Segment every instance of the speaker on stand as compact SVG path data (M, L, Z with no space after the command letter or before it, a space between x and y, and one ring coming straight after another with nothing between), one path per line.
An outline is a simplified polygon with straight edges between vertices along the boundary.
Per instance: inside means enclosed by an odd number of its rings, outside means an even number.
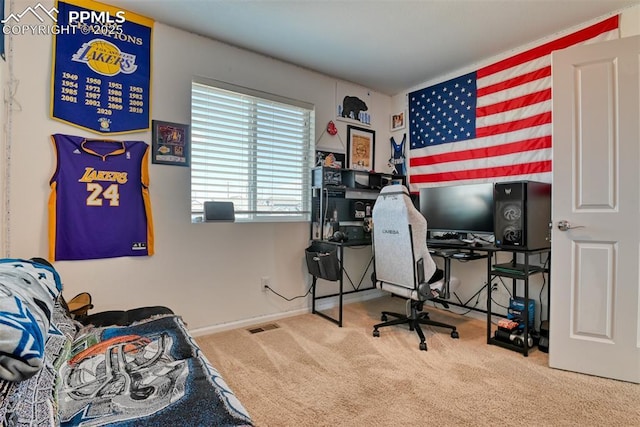
M551 184L532 181L517 181L511 182L496 183L494 187L494 221L495 245L504 248L533 250L550 247L551 197Z

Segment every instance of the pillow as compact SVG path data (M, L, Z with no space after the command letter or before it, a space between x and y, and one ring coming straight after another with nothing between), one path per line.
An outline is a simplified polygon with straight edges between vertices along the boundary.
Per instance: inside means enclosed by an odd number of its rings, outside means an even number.
M54 304L62 289L60 277L53 267L33 260L11 259L0 259L0 326L3 332L0 338L0 378L12 381L20 381L35 375L43 366L46 339L51 323L51 318Z
M52 328L48 335L45 348L44 367L33 376L23 381L17 382L0 380L0 426L23 426L60 427L58 397L58 389L60 382L57 378L57 373L61 366L68 360L73 339L77 331L78 324L67 316L59 297L52 314Z

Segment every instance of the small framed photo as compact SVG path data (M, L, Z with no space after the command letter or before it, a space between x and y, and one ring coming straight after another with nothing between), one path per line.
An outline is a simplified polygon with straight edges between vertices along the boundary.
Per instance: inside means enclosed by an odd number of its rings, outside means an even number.
M349 125L347 128L347 168L352 169L369 171L374 170L375 131L368 129L358 127Z
M403 112L398 112L400 113L393 114L391 115L390 120L390 127L391 131L393 131L400 130L405 128L405 113Z
M159 164L185 166L190 166L190 155L189 151L190 145L190 125L153 120L152 123L152 164Z
M316 150L316 166L323 166L333 168L342 168L345 163L345 154L329 151L320 150Z

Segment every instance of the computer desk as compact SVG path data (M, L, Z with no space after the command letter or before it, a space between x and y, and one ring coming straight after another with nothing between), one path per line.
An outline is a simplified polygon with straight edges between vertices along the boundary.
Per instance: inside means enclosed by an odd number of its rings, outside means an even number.
M361 287L365 278L373 263L374 258L372 254L357 283L352 280L345 268L345 248L351 248L371 246L373 242L369 239L364 240L350 240L342 242L323 240L316 241L336 247L340 270L338 277L339 291L335 293L320 296L316 295L317 279L327 280L320 277L312 276L312 312L342 327L343 319L343 297L348 294L376 289L375 283L365 288ZM444 273L446 286L444 298L450 298L449 285L451 274L451 259L457 259L461 261L483 259L488 259L488 269L491 270L491 258L487 251L498 250L494 247L479 247L455 245L443 243L436 246L430 243L429 248L435 248L431 255L442 257L445 264ZM326 313L317 310L315 301L338 296L338 317L334 318ZM465 305L443 300L434 300L444 304L450 304L465 307ZM344 282L345 275L351 286L350 290L345 291ZM485 310L471 308L475 310L485 312ZM460 253L465 258L459 258Z
M342 327L343 319L343 297L348 294L376 289L375 284L362 288L364 280L373 263L373 252L357 283L352 280L345 268L345 248L366 247L372 245L372 240L350 240L342 242L323 240L316 240L336 248L340 268L338 279L339 288L337 293L319 296L316 295L317 280L323 278L312 275L312 312ZM487 270L491 272L491 254L499 249L493 246L476 247L471 245L465 246L440 243L436 245L430 242L429 247L432 255L443 258L445 266L444 275L446 284L444 298L450 298L449 285L451 274L451 260L456 259L462 261L466 261L482 259L487 259ZM317 310L315 301L338 296L338 317L336 318ZM464 303L459 304L441 299L436 299L439 303L456 305L468 308ZM344 283L345 276L351 286L351 290L345 290ZM481 288L472 298L473 298L485 288ZM470 308L477 311L487 312L485 310Z
M340 269L338 281L339 283L339 292L327 295L316 296L316 287L318 277L312 275L312 313L320 316L342 327L343 319L343 296L349 294L369 290L376 289L375 284L364 288L361 287L368 271L373 263L373 252L368 262L357 283L352 280L345 268L345 248L371 247L372 243L370 239L364 240L350 240L342 242L322 241L322 242L336 247ZM322 299L331 297L338 297L338 318L331 317L327 314L316 309L316 301ZM344 279L345 275L352 289L344 291Z
M549 274L550 266L544 269L532 270L530 274L522 274L510 272L497 271L492 263L495 252L512 252L512 262L515 266L517 254L524 254L524 271L530 271L529 256L535 254L550 252L550 248L545 248L534 250L511 248L507 249L490 245L475 246L433 242L429 241L428 245L431 256L443 258L444 266L445 291L443 298L432 300L446 306L450 304L485 313L487 318L487 344L495 345L517 351L527 356L530 348L527 341L521 346L501 341L492 336L492 315L507 317L492 311L491 287L494 277L505 277L513 279L513 296L517 296L516 287L517 280L524 281L524 300L529 301L529 275L535 273L541 272ZM313 275L312 292L312 312L342 327L343 319L343 296L352 293L376 289L375 284L364 288L361 287L367 274L373 263L373 252L357 283L353 281L345 269L345 248L364 247L372 245L371 240L353 240L342 242L321 241L336 247L340 268L338 281L339 285L339 291L333 294L316 296L317 277ZM457 303L449 300L450 296L449 284L451 277L451 260L466 261L472 261L486 259L486 284L465 302ZM316 309L316 301L323 298L338 297L338 319ZM487 287L487 295L486 310L470 307L466 305ZM523 333L526 338L532 329L527 314L524 318L524 328ZM344 291L344 279L345 275L351 286L350 290ZM550 305L550 279L548 279L547 292L547 304Z
M528 311L529 289L529 276L538 273L544 273L548 274L547 295L547 306L550 306L550 264L545 268L532 267L529 262L529 255L548 253L550 262L550 248L542 248L533 250L516 248L504 248L491 245L484 245L480 246L443 243L429 241L428 245L431 255L442 258L444 262L445 292L442 299L434 300L444 305L450 304L486 313L487 321L487 344L495 345L520 352L526 357L530 348L526 338L522 346L499 340L492 336L492 315L507 317L492 312L491 286L494 278L499 277L511 278L513 287L512 296L517 296L516 285L517 280L524 283L523 288L525 307ZM457 259L461 261L469 261L483 259L487 259L487 283L465 303L456 303L450 301L449 283L451 275L451 259ZM496 252L508 252L512 253L511 265L519 267L523 272L497 269L491 262ZM486 287L487 294L486 311L465 305ZM528 337L530 331L534 330L533 325L529 325L529 317L528 313L524 317L524 326L523 333L524 337ZM516 258L518 254L524 254L524 264L516 264Z

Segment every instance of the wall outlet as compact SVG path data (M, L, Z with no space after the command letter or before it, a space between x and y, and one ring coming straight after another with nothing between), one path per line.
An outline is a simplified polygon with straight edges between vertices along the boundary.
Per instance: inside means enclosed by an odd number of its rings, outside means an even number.
M261 285L260 283L261 291L265 292L269 289L266 289L271 286L271 278L268 276L263 276L261 279Z

